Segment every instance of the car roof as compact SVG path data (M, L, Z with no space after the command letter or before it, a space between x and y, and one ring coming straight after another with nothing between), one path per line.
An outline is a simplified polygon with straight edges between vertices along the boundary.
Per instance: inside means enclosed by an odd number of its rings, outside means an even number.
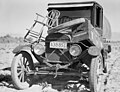
M48 4L48 8L59 8L72 7L80 7L89 6L93 6L95 4L100 5L98 6L103 7L96 2L94 1L87 1L85 2L75 2L61 3L50 3Z

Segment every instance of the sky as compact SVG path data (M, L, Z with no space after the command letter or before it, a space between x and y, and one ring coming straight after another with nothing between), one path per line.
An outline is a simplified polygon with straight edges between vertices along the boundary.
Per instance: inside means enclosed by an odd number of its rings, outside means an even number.
M24 36L27 31L26 28L30 28L34 21L34 20L36 17L35 13L37 13L41 14L45 16L47 13L47 7L48 3L53 2L73 2L90 1L88 0L0 0L0 36L3 35L9 34L13 34L18 35L19 33L19 36ZM107 18L109 21L111 26L112 32L120 32L120 22L119 24L120 18L120 0L93 0L96 1L102 6L104 10L104 14Z

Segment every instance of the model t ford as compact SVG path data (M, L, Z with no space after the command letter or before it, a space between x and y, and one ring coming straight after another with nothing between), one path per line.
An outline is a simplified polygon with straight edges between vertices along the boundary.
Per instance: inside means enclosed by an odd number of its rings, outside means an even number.
M106 53L110 52L109 49L105 49L104 47L103 38L103 34L105 30L103 28L103 9L98 3L94 2L81 2L77 3L52 3L48 4L48 13L45 17L37 13L37 17L34 23L30 29L28 29L28 33L25 35L24 39L28 44L16 47L13 51L15 54L15 56L13 60L11 69L12 73L12 78L15 85L18 89L23 89L27 88L32 85L31 80L31 75L35 75L37 74L41 76L42 76L41 81L43 77L51 75L55 79L60 76L64 76L64 78L70 76L74 77L76 76L78 81L79 81L84 78L84 79L88 80L89 87L91 91L92 92L99 92L101 88L101 85L103 81L102 78L103 74L107 72L106 67L105 57ZM34 28L37 25L41 26L40 32L35 31ZM43 36L45 35L44 33L46 29L47 31L47 36ZM39 18L43 18L42 22L41 20L40 22ZM39 64L37 63L35 62L39 62Z

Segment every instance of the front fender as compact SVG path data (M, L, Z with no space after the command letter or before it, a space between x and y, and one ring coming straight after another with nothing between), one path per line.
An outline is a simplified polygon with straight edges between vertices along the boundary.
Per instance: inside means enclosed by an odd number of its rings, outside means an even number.
M22 52L27 52L31 57L34 63L38 62L34 55L32 54L31 50L31 48L32 50L31 45L20 45L16 47L13 51L14 55L15 54Z
M31 50L31 45L29 44L27 45L20 45L15 48L12 52L15 54L20 52L22 50Z

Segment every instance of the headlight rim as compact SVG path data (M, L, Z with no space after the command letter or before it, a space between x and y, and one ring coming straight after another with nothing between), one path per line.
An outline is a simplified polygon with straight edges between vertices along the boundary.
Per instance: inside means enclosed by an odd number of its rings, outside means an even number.
M40 43L35 43L37 44L33 44L35 45L31 48L33 48L33 52L37 55L42 55L45 51L45 46L44 45ZM41 49L37 49L42 52L38 53L37 53L35 48L37 47L38 45L38 48L40 48L41 45L42 47L42 49Z
M69 49L70 56L71 55L75 57L78 56L82 53L82 49L80 45L76 44L72 44ZM70 53L72 52L70 51L73 46L77 46L79 49L79 54L75 55Z

